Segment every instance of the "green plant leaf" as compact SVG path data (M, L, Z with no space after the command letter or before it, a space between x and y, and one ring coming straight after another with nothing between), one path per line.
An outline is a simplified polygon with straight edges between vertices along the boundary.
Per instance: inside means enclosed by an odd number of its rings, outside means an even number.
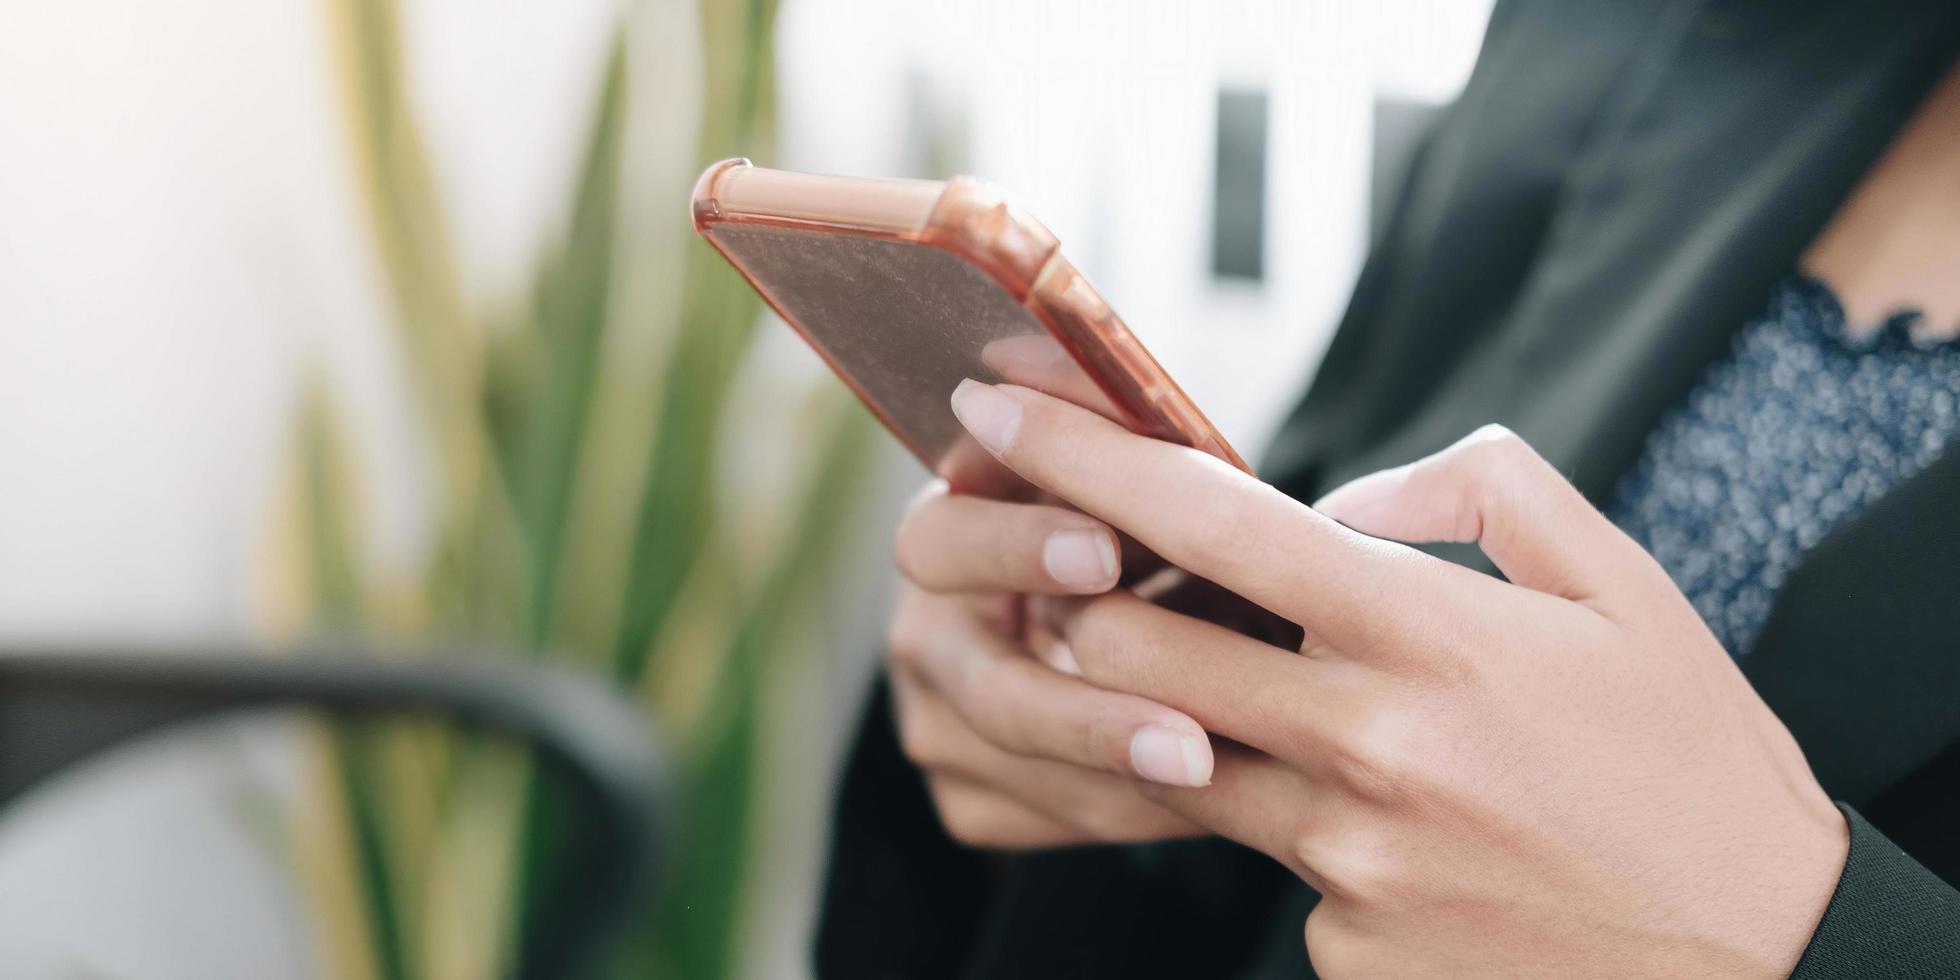
M689 250L680 334L662 376L659 409L640 502L633 519L633 537L625 588L625 601L613 651L614 674L629 684L638 682L659 633L705 541L715 513L711 486L717 436L729 386L759 316L761 302L738 276L705 247ZM701 145L704 162L744 152L758 152L761 135L773 121L773 32L775 4L769 0L752 0L745 4L704 0L701 8L706 62L706 94Z
M303 387L298 426L298 438L301 545L306 557L315 618L328 629L353 629L360 621L362 591L348 490L350 476L339 441L329 397L322 381L315 375Z
M693 248L661 250L664 275L628 280L621 247L629 69L622 37L610 49L562 239L541 261L522 306L480 316L465 308L432 167L406 91L398 0L324 0L333 15L351 146L407 369L438 460L437 541L420 581L432 631L590 657L627 685L640 685L681 596L710 605L680 623L702 623L702 706L682 733L681 796L688 835L672 897L616 964L652 965L659 974L713 980L737 968L736 940L753 827L766 788L757 784L768 659L790 653L853 507L871 429L855 406L822 416L821 448L801 491L786 487L781 498L796 511L758 575L734 550L759 546L718 524L715 479L732 383L755 334L760 300L677 220L669 233ZM419 949L420 927L442 920L433 946L471 942L472 918L507 912L515 921L483 923L483 939L506 964L536 920L544 862L558 854L560 822L529 767L470 746L415 757L433 775L427 801L387 763L398 732L340 738L334 766L383 976L426 975L458 960ZM728 155L767 156L774 115L773 0L701 0L704 96L698 145L704 162ZM299 490L309 514L306 560L322 626L366 626L350 502L320 427L300 426L301 450L319 449L313 488ZM607 338L619 336L621 282L666 281L678 271L679 292L661 298L664 355L608 372ZM466 820L458 807L481 807L483 787L523 785L515 820ZM481 843L510 822L518 893L505 903L503 865L481 862Z
M380 776L373 731L346 730L333 733L332 755L348 807L348 821L354 837L355 852L379 977L385 980L407 980L417 975L407 946L413 929L405 928L409 911L401 904L395 878L402 871L391 859L382 793L385 783Z
M858 508L875 428L857 403L846 398L832 398L831 419L811 463L807 487L791 526L791 535L747 605L743 607L709 707L688 743L679 794L687 806L687 839L650 939L677 977L730 977L737 963L740 922L758 794L760 703L770 675L766 661L789 647L789 638L803 634L811 603L828 584L822 572L832 562Z
M316 617L324 628L353 632L362 622L362 593L350 505L350 477L338 437L329 396L317 378L306 385L299 420L299 489L303 548L309 560ZM353 738L335 737L331 757L347 809L346 820L359 861L358 880L378 975L386 980L406 980L410 975L404 948L396 890L386 848L386 832L375 796L379 783L365 747Z
M529 547L532 572L521 641L528 649L538 649L550 642L561 574L568 505L587 418L593 401L599 354L610 305L627 70L623 40L617 37L611 47L598 104L571 209L572 218L564 249L549 261L536 286L532 308L537 341L530 350L545 359L547 376L522 415L516 449L521 462L513 493Z
M495 464L482 410L485 332L467 314L433 167L407 91L402 51L402 20L397 0L322 0L327 6L352 162L392 305L411 387L430 433L441 487L436 574L430 577L431 604L466 614L499 610L511 596L494 594L499 587L524 578L509 568L470 561L475 544L506 507L498 481L485 479Z

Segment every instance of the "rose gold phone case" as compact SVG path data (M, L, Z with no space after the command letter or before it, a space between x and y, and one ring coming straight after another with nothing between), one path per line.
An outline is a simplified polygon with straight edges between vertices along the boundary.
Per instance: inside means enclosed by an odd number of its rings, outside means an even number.
M830 177L756 168L744 159L729 159L705 170L692 196L695 227L929 468L963 490L990 483L993 464L966 435L949 408L949 395L962 378L1023 384L1095 409L1140 433L1197 448L1249 471L1244 462L1061 252L1055 236L985 183L967 176L941 182Z

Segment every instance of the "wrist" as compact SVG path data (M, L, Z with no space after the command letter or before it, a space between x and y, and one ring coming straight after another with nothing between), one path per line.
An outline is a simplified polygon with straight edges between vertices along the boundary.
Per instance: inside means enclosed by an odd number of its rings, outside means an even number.
M1849 854L1850 830L1843 813L1817 790L1818 802L1808 802L1783 833L1763 835L1764 853L1758 862L1760 887L1754 890L1755 913L1737 917L1736 947L1760 966L1759 975L1781 978L1790 976L1802 957L1832 900Z

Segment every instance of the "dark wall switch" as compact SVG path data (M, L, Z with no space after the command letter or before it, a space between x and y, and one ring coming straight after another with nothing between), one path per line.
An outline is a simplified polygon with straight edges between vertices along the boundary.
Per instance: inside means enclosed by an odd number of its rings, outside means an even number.
M1269 96L1265 90L1236 88L1221 90L1218 96L1212 219L1211 271L1214 277L1262 281L1264 269Z

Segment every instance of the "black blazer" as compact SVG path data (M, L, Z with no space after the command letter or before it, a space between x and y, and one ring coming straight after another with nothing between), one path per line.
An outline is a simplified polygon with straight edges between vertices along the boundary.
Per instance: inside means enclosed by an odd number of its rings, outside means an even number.
M1481 58L1462 96L1424 141L1313 386L1272 447L1263 471L1281 489L1306 500L1348 478L1420 457L1493 420L1515 429L1599 502L1664 412L1684 397L1795 262L1960 50L1960 4L1686 0L1504 0L1495 10ZM1785 586L1745 671L1797 737L1825 788L1848 807L1852 852L1830 908L1796 975L1960 978L1960 822L1960 445L1820 543ZM899 757L880 691L846 775L816 956L821 976L1310 976L1299 928L1315 896L1265 860L1222 842L1074 849L992 860L958 849L939 831L919 779ZM1468 548L1449 557L1482 564Z

